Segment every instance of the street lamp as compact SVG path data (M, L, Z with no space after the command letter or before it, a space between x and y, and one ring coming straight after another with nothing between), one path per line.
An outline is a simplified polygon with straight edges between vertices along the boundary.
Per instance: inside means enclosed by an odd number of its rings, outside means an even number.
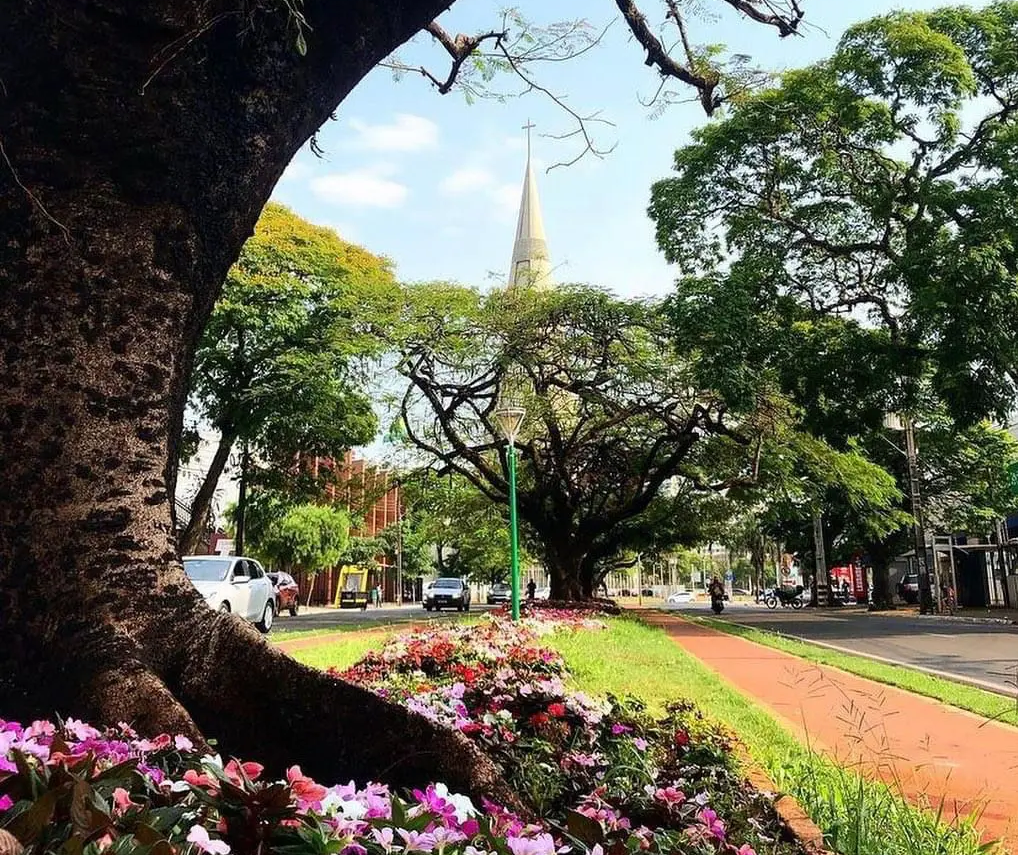
M515 443L527 412L522 406L511 400L502 400L495 411L495 418L508 444L507 452L509 475L509 499L511 551L511 598L512 620L520 620L520 578L516 486L517 461Z
M932 611L933 603L926 552L926 540L923 520L917 449L912 418L888 412L884 419L884 427L890 430L903 432L906 446L904 453L907 458L910 500L914 524L913 532L920 597L920 613L927 614Z

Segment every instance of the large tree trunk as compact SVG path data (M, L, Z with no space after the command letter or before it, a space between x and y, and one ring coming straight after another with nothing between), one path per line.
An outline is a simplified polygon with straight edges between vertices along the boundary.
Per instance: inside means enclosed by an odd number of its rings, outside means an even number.
M324 778L380 778L400 785L438 777L469 792L502 792L492 767L462 738L286 658L236 618L205 609L175 558L170 509L187 374L195 345L224 277L287 162L369 68L446 7L449 0L307 0L308 55L298 56L285 3L194 3L189 0L14 0L0 15L0 501L0 716L79 715L104 723L132 720L143 732L172 731L218 739L224 751L265 759L275 766L297 762Z
M890 564L892 556L884 541L875 541L867 545L867 549L871 562L873 578L870 609L875 610L894 610L893 596L890 586Z
M544 555L546 567L548 571L550 584L550 599L560 601L579 601L591 599L593 591L593 576L585 581L583 572L584 556L571 541L559 539L553 540L546 538Z

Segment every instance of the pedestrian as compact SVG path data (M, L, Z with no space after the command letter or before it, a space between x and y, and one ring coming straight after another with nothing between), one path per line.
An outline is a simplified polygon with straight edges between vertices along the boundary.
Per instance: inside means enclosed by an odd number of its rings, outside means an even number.
M842 595L843 603L847 605L849 601L849 584L847 580L842 580Z
M373 591L373 597L377 608L381 608L382 602L382 593L380 585L376 585Z
M528 583L526 587L527 593L527 599L531 601L535 599L536 591L537 587L535 582L532 578Z

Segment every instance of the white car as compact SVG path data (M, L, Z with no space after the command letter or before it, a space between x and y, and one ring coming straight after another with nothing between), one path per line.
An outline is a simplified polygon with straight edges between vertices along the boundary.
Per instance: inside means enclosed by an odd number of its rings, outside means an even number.
M183 566L188 577L211 608L221 611L234 613L252 622L264 633L268 633L272 626L275 614L275 596L272 584L259 562L249 558L237 556L198 555L183 557Z
M534 598L535 600L546 601L550 599L550 587L544 587L536 589Z
M668 604L687 604L693 602L694 597L692 592L686 591L678 591L672 594L667 599Z

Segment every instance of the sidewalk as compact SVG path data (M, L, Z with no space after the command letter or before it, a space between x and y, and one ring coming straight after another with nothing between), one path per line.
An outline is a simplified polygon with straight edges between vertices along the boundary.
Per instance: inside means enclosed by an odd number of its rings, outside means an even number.
M980 825L988 839L1002 839L1007 847L1018 851L1018 730L930 700L824 666L820 666L779 651L658 612L643 611L640 616L649 624L663 628L674 641L706 664L743 693L771 710L802 738L843 765L855 767L868 776L897 781L905 795L915 803L938 804L943 798L945 821L982 809Z
M900 616L913 617L920 617L926 620L937 620L973 623L1008 624L1014 625L1018 623L1018 610L998 608L989 609L981 608L958 608L953 615L920 615L918 606L900 605L893 610L872 612L873 616L890 617Z

